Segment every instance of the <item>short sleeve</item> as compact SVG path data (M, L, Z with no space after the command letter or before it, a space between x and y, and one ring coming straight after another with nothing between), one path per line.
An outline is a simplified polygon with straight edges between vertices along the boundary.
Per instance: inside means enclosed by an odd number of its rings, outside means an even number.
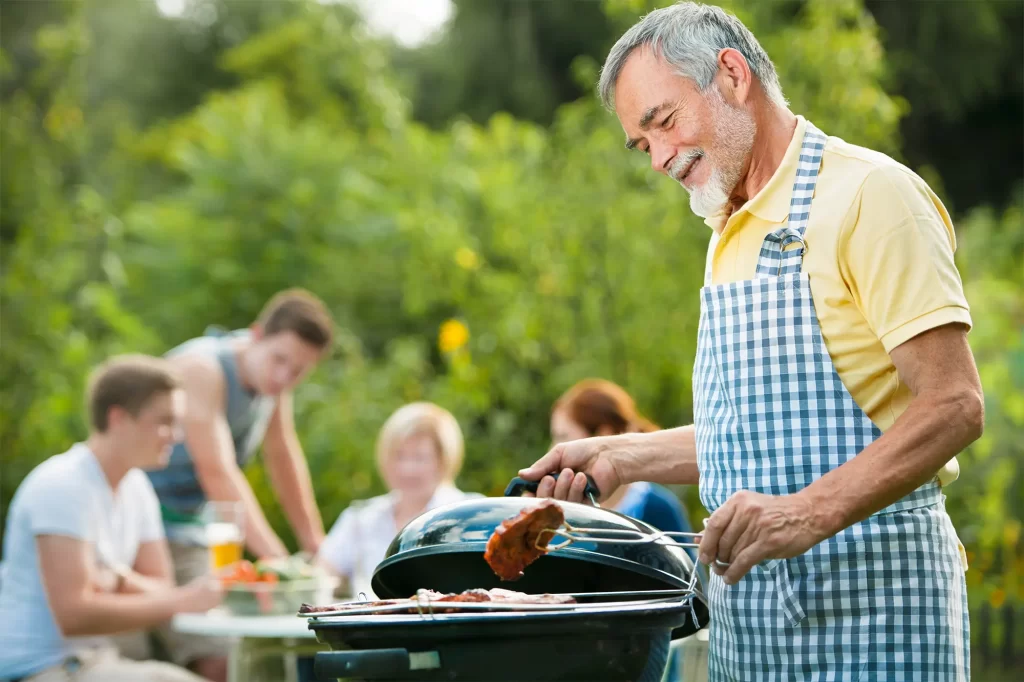
M348 508L341 514L321 544L318 553L318 557L333 568L340 575L350 577L354 572L358 549L355 545L355 538L357 522L356 514L354 508Z
M954 261L955 234L949 215L938 198L919 177L902 168L879 168L870 173L863 184L860 198L847 217L839 247L840 269L860 310L887 352L926 330L951 323L960 323L970 327L971 319L960 276Z
M90 488L79 481L65 481L37 479L32 487L24 492L31 532L32 536L53 535L69 537L88 542L96 542L95 525L90 522L92 516L91 511L94 503L90 495Z
M139 540L143 543L163 540L165 535L159 501L148 477L142 471L137 471L131 484L135 489L138 502L139 516Z

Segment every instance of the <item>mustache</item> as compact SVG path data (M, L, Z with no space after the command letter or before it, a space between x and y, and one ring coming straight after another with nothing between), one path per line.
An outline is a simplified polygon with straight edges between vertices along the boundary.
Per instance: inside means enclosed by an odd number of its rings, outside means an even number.
M704 149L697 148L681 157L677 157L671 166L669 172L670 176L677 181L681 181L681 175L693 161L705 155Z

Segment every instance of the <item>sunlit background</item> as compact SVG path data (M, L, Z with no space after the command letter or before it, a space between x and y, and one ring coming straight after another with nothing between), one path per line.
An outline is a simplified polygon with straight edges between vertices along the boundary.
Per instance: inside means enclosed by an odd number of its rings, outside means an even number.
M384 418L405 401L428 398L453 410L468 435L468 456L460 487L498 495L516 470L546 450L550 402L579 378L602 375L629 388L642 410L664 427L691 421L691 375L707 227L690 214L684 192L622 149L622 130L592 97L596 75L610 44L641 14L665 1L361 0L351 3L207 0L1 1L2 101L0 380L0 511L30 468L85 435L81 393L87 370L109 354L130 351L160 353L212 325L246 326L273 292L292 286L306 286L328 301L342 331L335 353L297 393L297 421L325 521L331 523L348 503L383 491L373 466L373 440ZM975 680L1021 679L1024 647L1024 144L1024 4L1018 1L727 0L775 59L791 107L831 134L891 154L921 174L942 197L958 228L958 262L976 324L971 339L986 390L986 436L961 457L961 479L948 489L948 509L968 550ZM282 538L289 532L257 463L247 471ZM694 489L676 488L697 521L703 513Z

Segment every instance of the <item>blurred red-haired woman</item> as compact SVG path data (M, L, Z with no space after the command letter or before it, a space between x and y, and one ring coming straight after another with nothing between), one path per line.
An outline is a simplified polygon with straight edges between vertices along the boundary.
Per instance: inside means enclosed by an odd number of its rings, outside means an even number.
M633 399L623 388L612 382L600 379L587 379L576 384L558 399L552 409L550 428L553 442L557 443L597 436L615 435L624 433L657 431L661 428L639 415ZM663 531L692 531L685 509L676 496L662 486L644 482L621 487L604 502L604 506L645 522Z

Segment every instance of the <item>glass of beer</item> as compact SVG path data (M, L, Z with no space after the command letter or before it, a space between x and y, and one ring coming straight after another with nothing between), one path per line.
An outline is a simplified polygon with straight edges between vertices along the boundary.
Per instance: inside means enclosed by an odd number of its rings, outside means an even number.
M215 573L242 560L244 545L244 510L241 502L208 502L203 507L202 516L205 526L206 540L210 553L211 567Z

